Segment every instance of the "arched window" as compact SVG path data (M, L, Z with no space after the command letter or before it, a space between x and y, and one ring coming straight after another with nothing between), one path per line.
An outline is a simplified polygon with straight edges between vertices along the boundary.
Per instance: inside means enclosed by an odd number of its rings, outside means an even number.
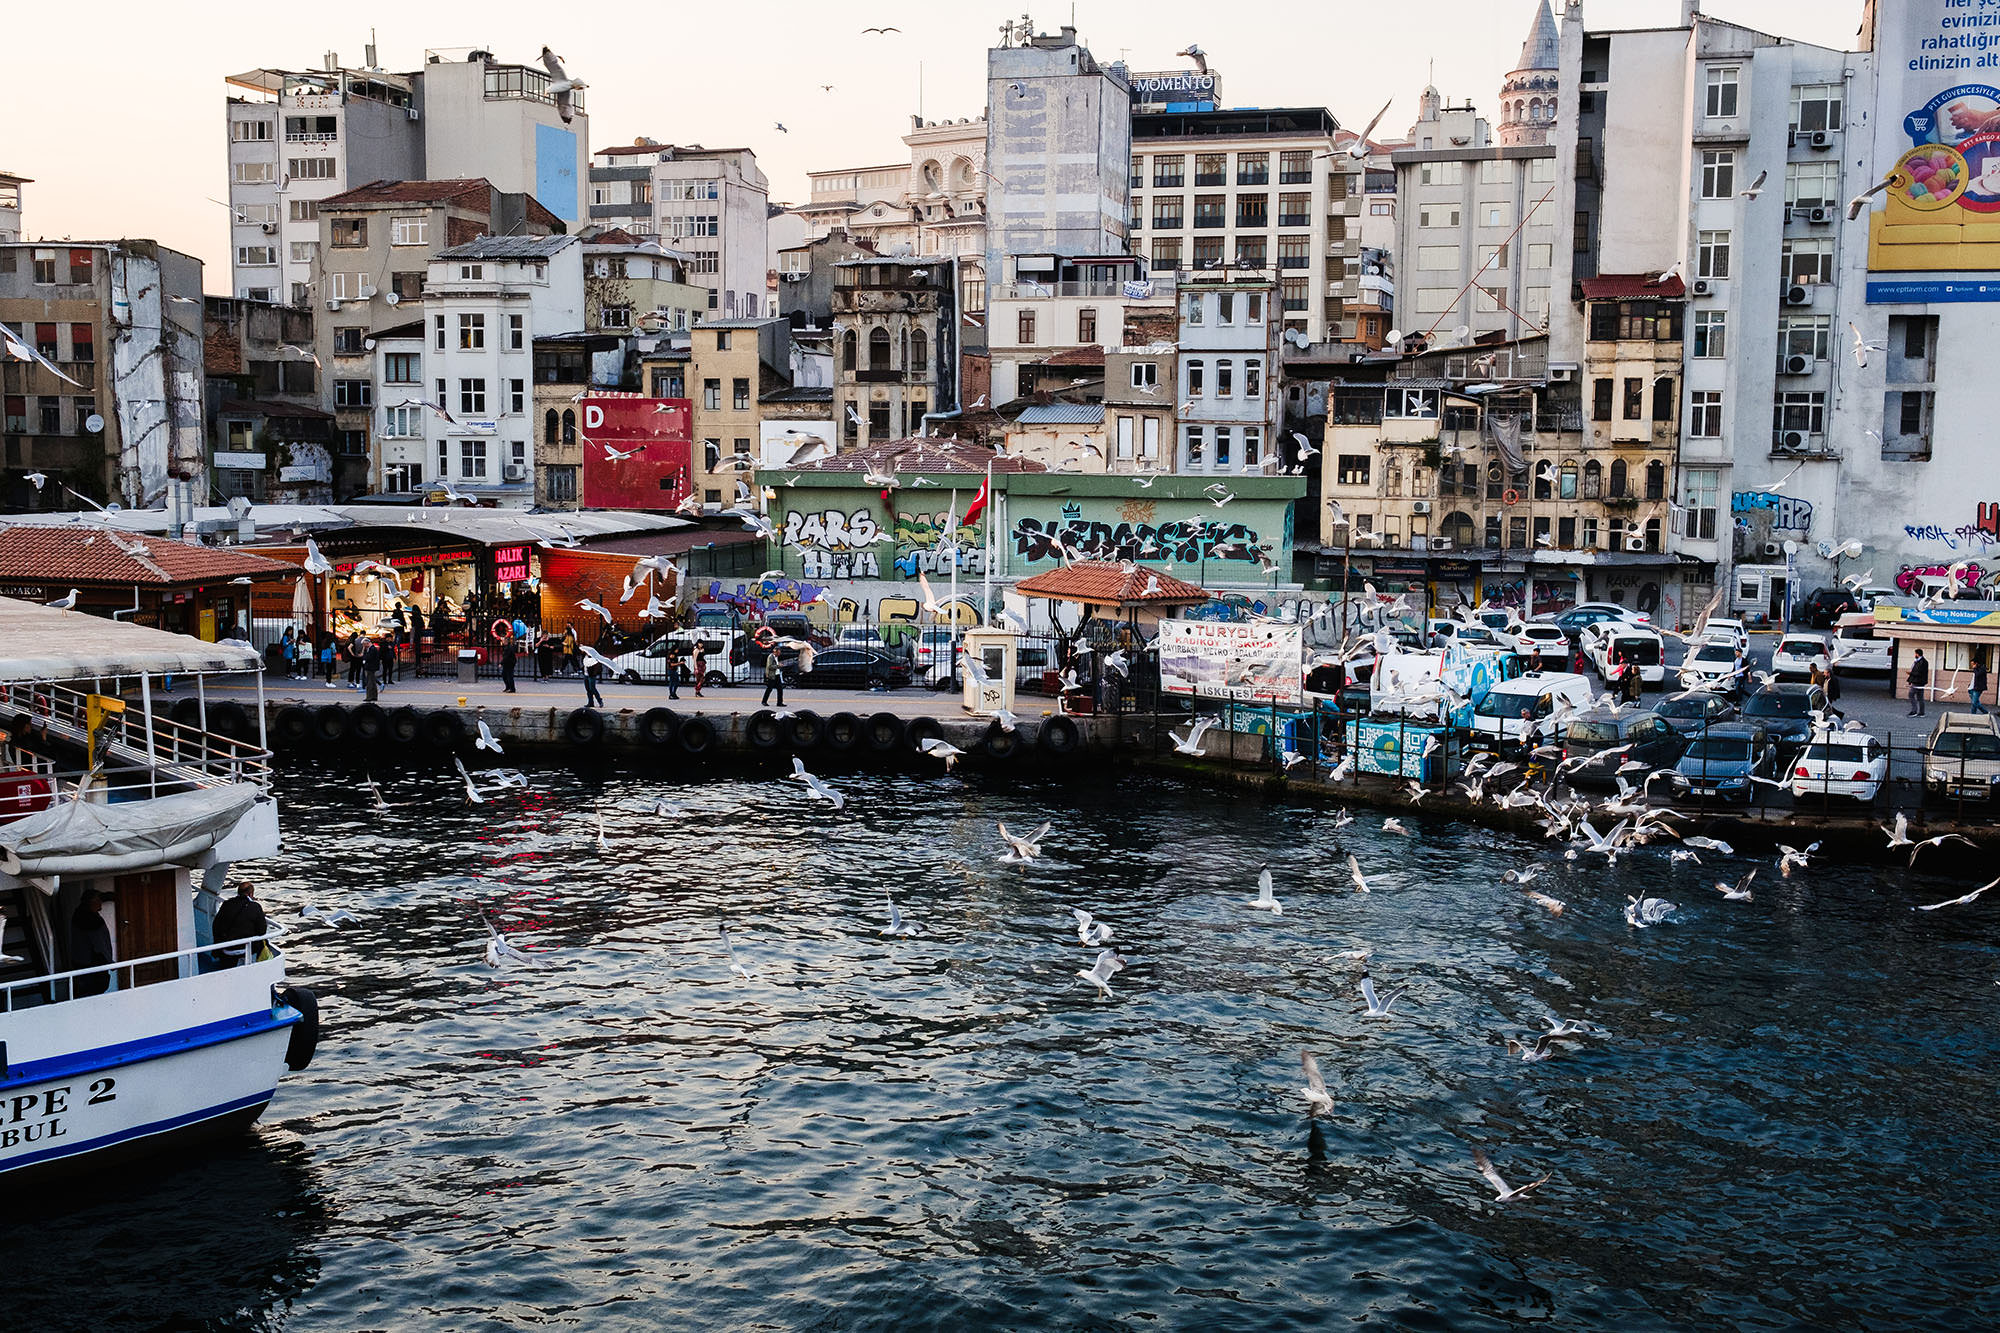
M559 438L559 412L552 408L545 413L544 442L551 445L556 444Z
M1655 517L1647 520L1644 531L1645 551L1657 553L1661 550L1661 538L1662 526L1659 518Z
M1506 485L1502 466L1497 460L1488 464L1486 471L1486 498L1490 500L1502 500Z
M1620 458L1612 463L1609 480L1609 498L1616 499L1625 498L1628 493L1628 471L1626 461Z
M1666 471L1663 461L1655 460L1647 464L1645 479L1645 499L1655 501L1665 499Z
M851 372L857 370L857 334L851 329L844 332L842 336L842 369Z
M1501 546L1501 535L1502 531L1500 518L1496 515L1486 517L1484 529L1484 546L1488 549L1498 550Z
M927 341L922 330L913 330L910 335L907 365L910 372L914 374L925 374L928 369Z
M1578 468L1574 459L1564 461L1561 467L1558 497L1565 500L1576 499L1578 492Z
M1582 497L1588 499L1600 498L1602 491L1602 475L1603 471L1601 463L1592 459L1586 463L1583 469Z
M575 411L570 409L566 409L562 412L561 421L561 438L563 444L575 444L577 440Z
M871 331L869 342L869 370L891 369L892 338L886 328L878 327Z
M1457 549L1467 549L1473 545L1476 531L1472 520L1466 513L1455 511L1443 518L1439 532Z
M1555 470L1552 464L1545 461L1536 464L1533 475L1532 495L1535 500L1544 501L1551 499L1553 495L1553 481Z

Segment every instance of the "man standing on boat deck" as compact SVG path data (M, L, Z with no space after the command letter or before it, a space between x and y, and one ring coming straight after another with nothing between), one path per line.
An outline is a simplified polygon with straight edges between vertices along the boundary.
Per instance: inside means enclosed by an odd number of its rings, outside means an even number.
M105 966L115 962L109 930L101 914L104 897L98 889L85 889L72 917L69 946L69 968L75 970ZM75 997L105 993L111 982L108 972L72 979L71 992Z
M218 945L262 937L268 930L267 918L261 906L254 899L252 886L247 882L240 882L235 896L225 901L215 914L212 929L214 943ZM216 966L233 967L244 957L239 949L215 955Z

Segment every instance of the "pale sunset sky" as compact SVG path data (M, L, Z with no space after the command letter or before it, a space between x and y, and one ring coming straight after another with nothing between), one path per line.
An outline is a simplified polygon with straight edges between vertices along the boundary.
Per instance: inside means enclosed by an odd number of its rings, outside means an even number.
M227 197L223 77L258 66L317 69L327 49L358 66L373 22L380 66L397 72L420 66L425 49L487 48L504 60L533 63L544 42L564 56L571 74L587 82L592 148L637 138L755 149L778 202L804 198L806 170L908 161L901 139L919 106L927 119L974 117L983 111L984 52L1020 6L868 0L849 5L758 0L694 7L600 4L572 7L508 0L347 7L208 4L169 7L150 0L110 0L82 15L51 4L24 6L7 24L12 54L0 90L0 169L29 176L23 232L35 239L149 237L204 259L208 292L228 291L226 211L205 197ZM1185 67L1173 53L1193 42L1205 48L1227 105L1325 105L1356 130L1389 98L1395 100L1380 132L1401 135L1426 82L1490 115L1500 77L1513 66L1539 0L1243 1L1225 7L1188 0L1075 0L1075 23L1096 57L1144 70ZM1704 0L1713 16L1825 46L1853 45L1862 0ZM1591 27L1646 27L1677 22L1680 0L1587 0ZM1044 32L1070 21L1071 4L1026 7ZM869 25L898 25L901 34L863 36Z

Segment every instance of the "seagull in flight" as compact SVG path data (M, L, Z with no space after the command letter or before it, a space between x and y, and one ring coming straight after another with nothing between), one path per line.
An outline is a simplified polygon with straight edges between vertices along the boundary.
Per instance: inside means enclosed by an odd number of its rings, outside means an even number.
M1888 849L1914 846L1913 842L1908 836L1908 819L1906 813L1899 811L1894 815L1894 827L1877 825L1888 836Z
M1382 827L1384 832L1391 833L1406 837L1411 836L1408 829L1396 818L1392 816L1384 819Z
M1269 910L1274 916L1282 914L1282 905L1273 893L1273 880L1269 870L1266 868L1260 871L1257 897L1246 901L1245 905L1262 910Z
M1747 188L1739 192L1740 196L1746 200L1754 202L1762 192L1768 176L1768 171L1760 171L1756 177Z
M1306 1079L1306 1086L1300 1091L1307 1102L1309 1117L1324 1113L1330 1115L1334 1109L1334 1103L1327 1091L1324 1080L1316 1059L1310 1051L1301 1050L1301 1063Z
M951 770L966 752L943 739L931 738L921 742L919 749L923 753L943 760L947 772Z
M1977 846L1971 839L1955 834L1945 834L1911 843L1911 852L1906 868L1913 868L1917 857L1924 848L1942 846L1945 842L1954 840L1965 843L1969 846Z
M1474 1162L1480 1173L1497 1191L1496 1201L1503 1203L1517 1201L1531 1191L1546 1183L1551 1177L1547 1175L1518 1188L1510 1188L1481 1149L1474 1149Z
M1356 160L1364 160L1368 153L1368 142L1393 102L1392 97L1375 115L1347 150L1348 154Z
M1351 852L1348 857L1351 882L1358 893L1367 894L1371 892L1370 888L1356 857Z
M1185 736L1169 731L1169 737L1174 741L1174 748L1177 753L1190 754L1199 757L1205 754L1201 746L1202 737L1214 724L1214 719L1203 717L1192 721Z
M775 122L775 128L777 132L789 134L789 130L780 122Z
M620 451L607 443L604 447L607 462L621 462L645 452L648 446L643 444L629 450Z
M881 26L877 27L867 27L862 30L862 34L876 34L885 35L889 33L900 33L900 28L893 26Z
M1794 867L1803 869L1807 866L1809 857L1818 850L1821 844L1815 841L1802 851L1783 844L1777 845L1780 852L1779 869L1782 878L1789 878Z
M1076 976L1096 986L1101 996L1109 998L1112 994L1109 984L1110 978L1125 967L1124 961L1114 949L1107 948L1101 951L1090 969L1077 971Z
M1112 938L1113 928L1107 923L1096 921L1091 912L1078 908L1070 908L1071 913L1076 922L1079 941L1085 946L1094 947L1105 944Z
M578 609L599 615L608 626L613 620L613 613L607 608L587 598L581 600L576 604Z
M811 797L831 804L835 810L843 809L846 802L844 794L832 788L819 778L806 770L803 763L798 757L794 756L792 779L804 783Z
M754 971L752 966L741 961L736 953L726 928L721 928L719 933L728 961L728 970L743 981L747 982L753 979Z
M1010 834L1002 822L997 825L1000 836L1011 850L999 859L1005 864L1027 864L1037 859L1041 852L1040 840L1049 833L1052 825L1046 821L1041 827L1023 837Z
M1628 895L1628 904L1624 912L1626 924L1638 928L1645 928L1664 922L1669 914L1677 910L1677 905L1664 899L1645 897L1633 897Z
M1386 1017L1395 1001L1405 992L1402 988L1390 993L1386 998L1378 998L1374 984L1371 977L1364 975L1360 982L1360 990L1367 1007L1364 1016L1372 1018Z
M480 916L488 935L484 952L484 961L489 968L500 968L505 963L516 963L533 968L542 968L544 964L521 950L503 933L496 928L490 918L482 911Z
M1506 1039L1506 1048L1509 1054L1517 1056L1525 1062L1538 1062L1550 1059L1557 1053L1554 1043L1570 1035L1565 1032L1552 1031L1542 1034L1531 1046L1512 1038Z
M2000 880L1995 880L1958 898L1930 904L1919 905L1915 910L1924 911L1934 911L1944 908L1967 905L1978 899L1983 893L2000 885Z
M485 749L497 754L503 753L502 745L485 720L481 718L476 723L478 735L474 748Z
M889 915L888 924L882 929L881 934L888 937L903 938L913 937L921 932L921 927L912 922L907 922L890 896L887 900Z
M1752 901L1752 895L1750 887L1758 872L1756 868L1752 868L1733 885L1718 881L1714 886L1724 899L1730 901Z
M1857 220L1867 208L1870 199L1886 190L1895 182L1896 173L1892 173L1853 198L1847 207L1847 217L1849 221Z
M1868 363L1868 352L1873 351L1887 351L1886 343L1871 342L1866 339L1856 323L1851 320L1846 323L1852 337L1852 353L1857 367L1865 368Z

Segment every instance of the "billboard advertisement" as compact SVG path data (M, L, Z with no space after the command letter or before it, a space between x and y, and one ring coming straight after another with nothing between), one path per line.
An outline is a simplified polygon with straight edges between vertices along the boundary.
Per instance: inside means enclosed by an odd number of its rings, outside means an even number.
M691 400L682 398L586 397L580 401L579 436L582 453L582 502L585 507L659 512L672 510L688 495L691 482Z
M1302 627L1264 623L1173 620L1161 622L1158 646L1162 689L1169 693L1242 700L1298 704L1302 701L1303 646Z
M1969 272L2000 269L2000 5L1968 0L1901 0L1877 7L1876 56L1880 77L1874 162L1884 182L1869 220L1869 268L1871 272ZM1871 283L1871 301L1929 299L1922 283ZM1954 284L1942 300L2000 300L2000 283ZM1851 194L1877 182L1864 180ZM1857 116L1848 118L1856 126L1868 123Z

